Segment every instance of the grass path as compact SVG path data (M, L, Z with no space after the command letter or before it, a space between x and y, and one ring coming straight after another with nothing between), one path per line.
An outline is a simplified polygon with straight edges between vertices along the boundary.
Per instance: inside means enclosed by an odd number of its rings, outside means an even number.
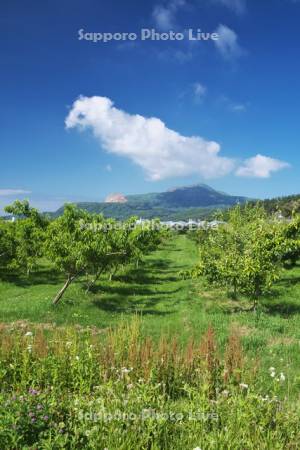
M69 324L94 325L102 328L113 324L123 316L131 316L137 312L142 313L146 318L150 328L158 329L162 326L168 328L178 327L180 319L180 313L191 295L192 281L180 279L179 272L189 268L196 262L197 252L192 242L184 236L180 236L174 240L166 244L156 252L146 257L138 269L132 268L126 269L115 276L111 283L105 275L92 292L86 296L82 282L77 282L66 292L63 302L56 307L51 306L51 299L63 283L61 275L51 272L50 268L45 266L37 274L33 274L30 279L19 277L11 277L5 281L0 282L0 321L28 320L38 322L54 322L58 324Z

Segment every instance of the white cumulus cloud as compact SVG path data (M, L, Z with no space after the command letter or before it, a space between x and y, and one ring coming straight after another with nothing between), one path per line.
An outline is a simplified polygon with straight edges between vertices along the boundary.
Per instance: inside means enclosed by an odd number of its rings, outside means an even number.
M282 169L290 167L290 165L286 162L261 155L257 154L256 156L248 159L244 162L242 166L237 169L236 175L246 177L269 178L272 172L276 172Z
M220 156L220 145L216 142L206 140L199 136L186 137L169 128L158 118L147 118L140 115L131 115L115 107L110 99L105 97L93 96L95 97L81 97L75 101L66 120L66 128L78 128L82 130L90 129L106 151L121 156L126 157L144 169L148 177L153 180L158 180L170 177L185 176L196 174L200 175L204 178L211 178L226 175L234 169L234 160Z
M223 58L227 60L233 60L237 58L242 55L243 51L238 42L238 37L236 33L231 29L225 25L220 24L215 32L219 34L219 39L214 42L218 51L219 51Z
M152 180L160 180L172 177L188 176L196 174L206 179L224 176L236 170L236 175L266 178L273 172L288 167L288 163L260 155L246 160L237 169L235 160L220 155L220 145L214 141L209 141L199 136L186 137L169 128L158 118L153 117L149 118L136 114L130 114L115 107L113 103L109 98L100 96L86 97L81 96L73 103L65 122L67 129L76 128L83 131L91 130L103 149L110 153L125 157L144 169L146 176Z

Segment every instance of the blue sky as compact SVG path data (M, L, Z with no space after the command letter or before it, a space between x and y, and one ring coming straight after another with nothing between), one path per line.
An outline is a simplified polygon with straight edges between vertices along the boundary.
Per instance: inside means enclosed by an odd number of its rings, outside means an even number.
M111 192L134 193L161 191L171 187L203 182L228 193L260 198L299 193L300 155L299 119L300 115L300 28L300 2L295 0L198 0L138 1L54 0L50 2L10 0L1 3L0 32L1 129L0 134L1 168L0 191L0 209L16 198L28 198L42 210L53 210L66 201L86 200L100 201ZM191 42L186 38L182 41L140 41L141 28L153 28L158 32L178 31L198 28L207 33L219 32L219 41ZM78 39L79 29L101 33L131 32L139 35L136 41L93 42Z

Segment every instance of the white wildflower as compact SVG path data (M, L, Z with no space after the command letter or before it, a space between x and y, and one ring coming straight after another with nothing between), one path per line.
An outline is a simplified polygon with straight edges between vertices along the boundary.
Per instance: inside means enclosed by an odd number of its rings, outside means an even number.
M80 360L78 359L80 359L78 355L74 358L78 361Z
M29 345L27 348L28 352L31 353L32 351L32 345Z
M285 381L286 378L284 374L281 372L280 375L279 379L280 377L280 381Z
M248 387L248 384L243 383L239 383L241 384L239 385L241 389L246 389L244 390L248 389L249 385Z
M33 333L29 331L24 334L26 335L24 336L29 337L33 336Z

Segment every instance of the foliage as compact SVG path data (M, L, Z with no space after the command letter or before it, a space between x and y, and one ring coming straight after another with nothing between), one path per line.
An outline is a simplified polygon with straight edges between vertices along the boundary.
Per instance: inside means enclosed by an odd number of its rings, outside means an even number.
M300 256L300 215L294 214L292 220L282 224L282 258L283 262L292 266L296 266L295 265Z
M19 270L28 274L36 267L38 259L42 256L42 251L45 233L48 223L47 219L41 215L39 213L35 208L31 208L28 201L26 200L22 202L17 199L12 205L5 207L5 211L14 216L18 219L9 225L9 235L14 237L10 240L14 242L14 251L12 254L10 264L11 269Z
M174 339L170 341L163 336L156 345L151 339L142 337L140 323L136 318L132 323L123 322L115 329L107 330L107 334L93 334L88 330L77 331L73 328L54 329L47 333L40 327L29 330L11 326L0 331L0 448L79 449L119 449L128 450L149 449L192 449L198 447L208 449L223 448L245 448L252 450L259 448L297 448L300 437L299 422L299 408L294 409L286 402L282 391L287 383L282 375L279 381L268 374L268 387L261 392L260 383L262 375L254 372L252 366L244 367L238 358L232 358L239 343L231 336L227 342L225 359L221 357L216 337L212 329L208 330L198 342L189 341L182 349Z
M263 200L261 204L269 215L277 213L281 213L284 217L289 218L295 213L300 214L300 194L294 195Z
M58 303L69 286L78 276L84 273L93 278L88 285L88 290L104 270L115 270L121 265L130 263L133 259L137 260L148 251L155 249L160 242L158 229L144 229L135 225L136 218L131 218L126 222L117 224L114 220L106 219L99 215L93 215L72 205L67 205L62 216L51 222L48 229L45 243L46 255L53 263L58 270L65 274L66 280L64 285L53 300L54 304Z
M282 252L282 243L280 227L277 223L269 221L263 209L258 205L254 207L248 206L244 208L237 206L228 212L228 222L217 229L206 233L206 237L202 235L202 241L199 249L200 259L199 263L193 272L195 276L204 275L209 282L233 290L233 296L236 297L238 292L249 295L255 302L263 293L267 292L272 285L279 277L280 263Z
M16 248L16 244L14 234L14 225L7 221L0 219L0 267L6 267L11 263L15 256Z

